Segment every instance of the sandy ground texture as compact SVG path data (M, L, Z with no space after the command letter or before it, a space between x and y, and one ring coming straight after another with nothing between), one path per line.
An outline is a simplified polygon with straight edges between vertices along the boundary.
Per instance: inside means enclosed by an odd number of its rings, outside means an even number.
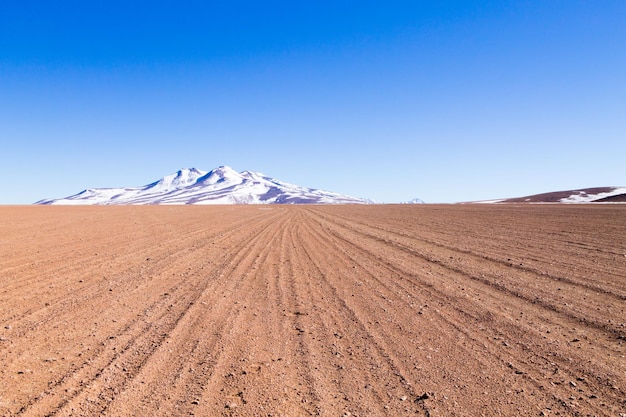
M477 416L625 416L626 408L626 205L436 206L424 206L0 207L0 416Z

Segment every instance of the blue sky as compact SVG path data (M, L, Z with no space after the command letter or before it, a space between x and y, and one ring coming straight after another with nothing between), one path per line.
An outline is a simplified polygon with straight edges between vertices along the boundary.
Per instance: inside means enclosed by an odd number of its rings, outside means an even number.
M208 170L226 164L237 170L257 170L290 183L396 203L418 197L428 202L451 202L518 196L563 189L626 184L626 1L611 1L323 1L309 2L275 1L106 1L1 1L0 6L0 204L29 204L40 199L64 197L90 187L141 186L186 166Z

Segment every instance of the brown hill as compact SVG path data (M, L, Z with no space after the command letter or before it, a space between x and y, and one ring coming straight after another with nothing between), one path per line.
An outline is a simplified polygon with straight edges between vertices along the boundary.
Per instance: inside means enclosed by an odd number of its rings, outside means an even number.
M550 192L520 197L506 199L498 201L498 203L564 203L562 202L573 203L610 202L626 202L626 193L615 195L605 195L621 189L617 187L595 187L590 188Z

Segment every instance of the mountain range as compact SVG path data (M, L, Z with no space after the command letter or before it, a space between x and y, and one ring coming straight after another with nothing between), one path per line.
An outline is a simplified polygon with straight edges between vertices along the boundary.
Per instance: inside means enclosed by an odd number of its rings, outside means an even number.
M41 200L35 203L41 205L99 205L212 204L371 204L378 203L368 199L359 198L327 191L299 186L269 177L259 172L247 171L238 172L227 166L221 166L210 171L205 171L194 168L180 170L149 184L138 187L108 188L92 188L86 189L77 194L63 198ZM597 187L573 190L550 192L521 197L471 202L476 203L611 203L626 202L626 187ZM422 200L415 198L400 204L424 204Z
M107 188L91 188L66 198L42 200L34 204L47 205L135 205L158 204L368 204L372 201L331 192L298 186L268 177L261 173L248 171L238 172L227 166L221 166L210 171L205 171L194 168L180 170L157 181L141 187Z

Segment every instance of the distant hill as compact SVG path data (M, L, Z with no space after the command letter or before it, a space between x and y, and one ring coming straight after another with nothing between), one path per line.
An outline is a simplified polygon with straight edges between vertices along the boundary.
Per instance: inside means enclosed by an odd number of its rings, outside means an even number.
M414 198L414 199L400 203L403 204L424 204L424 201L418 198Z
M626 202L626 187L597 187L593 188L589 188L573 190L550 192L521 197L475 202L476 203L595 203Z

